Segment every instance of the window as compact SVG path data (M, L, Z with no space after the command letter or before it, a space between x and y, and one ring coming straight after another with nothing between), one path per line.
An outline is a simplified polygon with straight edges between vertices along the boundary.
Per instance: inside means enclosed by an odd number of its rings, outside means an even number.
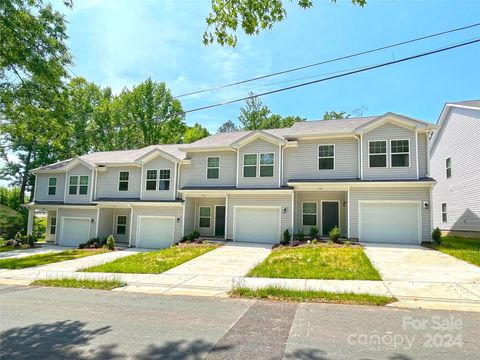
M119 185L118 190L121 191L128 191L129 183L129 171L120 171L119 176Z
M56 217L52 217L50 220L50 234L55 235L56 233Z
M386 141L370 141L369 144L369 167L386 167L387 165Z
M302 215L303 219L303 225L306 226L316 226L317 224L317 203L313 202L314 203L303 203L302 207L303 211Z
M450 178L452 173L451 168L451 158L447 158L446 161L446 177L449 178Z
M126 229L127 217L122 215L120 216L118 216L117 219L116 234L121 235L125 235L126 233Z
M319 170L333 170L334 168L334 155L335 149L334 145L319 145L319 149L318 156L319 157L318 166Z
M409 167L409 140L391 140L391 167Z
M260 154L260 177L273 177L274 175L274 153L264 153Z
M199 227L204 228L208 228L210 227L211 213L211 207L200 207L199 222Z
M56 193L57 178L55 177L50 177L48 180L48 195L55 195Z
M217 179L219 178L220 158L218 157L208 157L207 160L207 179Z
M69 181L69 195L86 195L88 192L88 176L70 176Z
M146 185L146 190L156 190L157 178L157 170L147 170Z
M442 209L442 222L447 222L447 205L446 203L442 203L441 205Z
M159 170L160 177L159 175L159 190L169 190L170 186L170 171L169 169Z
M243 175L245 177L256 177L257 159L257 154L244 154L244 158Z

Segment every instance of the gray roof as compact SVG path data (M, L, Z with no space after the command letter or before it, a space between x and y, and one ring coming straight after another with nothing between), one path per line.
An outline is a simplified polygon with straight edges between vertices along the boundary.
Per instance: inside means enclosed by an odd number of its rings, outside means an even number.
M452 105L466 106L480 108L480 100L466 100L468 101L452 102L446 103Z
M226 147L230 146L237 141L253 132L251 131L236 131L238 132L221 133L217 133L199 140L191 144L180 146L182 149L190 147L196 148L199 147ZM280 129L271 129L261 130L264 132L279 138L279 139L283 139L284 135L288 134L290 128L284 128Z
M90 163L98 165L105 163L122 163L135 162L139 158L146 154L155 149L159 149L172 156L178 159L184 159L186 154L177 148L182 145L174 145L156 145L148 146L144 148L133 150L110 151L106 152L97 152L84 155L80 156L79 158Z
M296 135L313 134L326 134L347 133L351 133L357 128L379 117L377 116L370 117L348 118L341 119L327 120L306 121L302 122L297 122L291 127L288 136L295 137Z

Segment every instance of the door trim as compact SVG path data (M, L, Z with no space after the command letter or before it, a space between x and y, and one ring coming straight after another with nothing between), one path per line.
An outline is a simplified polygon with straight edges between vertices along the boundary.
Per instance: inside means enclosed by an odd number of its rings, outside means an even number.
M218 205L214 205L213 230L213 236L216 237L217 237L216 232L216 221L217 207L224 207L225 209L225 214L224 212L225 217L224 222L224 237L226 233L226 205L222 205L220 204Z
M172 224L173 224L172 228L173 232L173 241L172 245L175 241L175 216L164 216L144 215L138 215L137 218L137 224L135 242L136 247L139 247L139 242L140 226L140 222L141 218L151 218L164 219L168 219L173 220Z
M322 236L323 236L323 203L325 202L329 203L327 202L337 203L338 205L338 227L341 232L341 210L340 212L341 201L339 200L320 200L320 226L319 231Z
M263 206L241 205L236 205L234 206L233 207L233 241L239 241L235 239L237 238L236 229L236 209L239 208L263 209L274 209L278 210L278 216L279 224L277 238L278 236L278 241L280 241L281 229L281 223L282 207L280 206Z
M66 216L68 217L62 216L61 223L61 242L59 238L59 245L63 246L64 234L65 227L64 225L65 219L69 219L86 220L88 221L89 227L88 236L90 236L91 230L91 218L89 217L76 217ZM89 240L91 239L87 239L87 241Z

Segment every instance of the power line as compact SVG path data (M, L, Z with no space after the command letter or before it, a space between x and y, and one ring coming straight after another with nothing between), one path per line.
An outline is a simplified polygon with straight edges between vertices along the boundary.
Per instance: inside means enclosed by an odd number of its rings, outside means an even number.
M179 98L201 93L213 91L246 83L266 78L280 75L304 69L351 58L399 46L447 34L464 30L471 28L480 26L480 23L477 23L469 25L444 31L408 40L372 49L347 55L310 64L280 71L260 76L223 85L204 89L182 94L174 97Z

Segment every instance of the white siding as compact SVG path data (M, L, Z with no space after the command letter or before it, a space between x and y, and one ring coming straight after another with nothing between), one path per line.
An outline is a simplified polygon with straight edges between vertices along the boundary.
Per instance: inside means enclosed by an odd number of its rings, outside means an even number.
M97 178L98 176L97 185L96 198L140 198L141 167L107 167L107 171L97 171ZM129 178L128 191L119 191L119 174L123 171L129 171Z
M193 198L187 197L184 202L185 210L184 209L185 214L184 223L184 235L188 235L192 233L194 229L195 206L195 199Z
M74 217L89 218L94 220L90 224L90 232L89 239L85 239L85 242L96 237L97 215L97 209L84 209L81 207L76 208L58 208L57 225L57 241L61 244L61 239L63 228L62 230L63 217Z
M135 206L133 211L132 234L133 238L130 244L135 245L137 238L138 217L143 215L144 216L160 216L175 217L175 229L174 236L175 242L179 242L182 236L183 216L183 206L180 204L176 205L166 206ZM180 218L180 222L177 222L176 218Z
M91 199L92 186L94 179L92 179L92 170L88 168L82 164L79 164L73 168L66 173L66 188L65 186L66 191L65 202L68 203L89 203ZM87 194L83 195L79 195L77 190L77 195L69 195L69 182L70 177L75 175L80 176L88 176L88 189Z
M269 187L279 187L279 146L263 140L257 139L239 149L238 186L239 188L246 187L262 188ZM273 177L260 177L260 153L274 153L274 164L275 162ZM257 168L256 177L243 177L243 154L258 154L257 163Z
M191 165L182 164L180 168L180 188L191 186L236 186L236 151L222 151L220 152L212 152L190 153L187 155L191 160ZM220 162L219 179L207 179L207 158L217 156L220 158Z
M65 173L46 173L42 174L40 173L36 175L36 188L35 201L64 201L65 179ZM48 195L48 186L50 177L54 177L57 178L56 193L55 195Z
M170 200L174 199L174 191L175 183L174 185L175 177L175 164L171 161L164 158L160 155L159 155L152 160L144 164L143 171L142 198L148 200ZM157 170L157 180L158 178L158 170L170 169L170 187L168 191L162 190L163 191L158 190L158 180L157 183L156 190L146 190L146 178L147 170Z
M299 140L297 148L288 148L284 150L284 176L283 180L284 186L291 179L331 179L354 178L358 178L358 141L353 138L318 140ZM335 144L335 170L318 170L318 145Z
M431 151L431 176L438 182L433 189L433 214L434 226L444 230L471 231L480 231L480 110L471 110L459 108L452 108ZM451 157L452 178L446 179L445 162L448 157ZM447 223L442 222L441 207L442 202L447 204Z
M419 174L419 178L423 178L427 176L428 174L428 145L427 134L425 133L419 133L418 136L418 146Z
M100 207L99 212L98 236L98 237L103 238L113 234L113 215L114 209L110 208L101 208Z
M191 199L194 203L194 209L193 207L194 212L193 217L195 230L199 231L202 236L215 236L214 230L214 226L215 220L214 221L215 211L215 205L225 205L225 198L214 198L206 197L204 198L199 198ZM204 207L206 206L211 207L211 212L210 227L207 228L203 227L199 227L199 221L200 207Z

